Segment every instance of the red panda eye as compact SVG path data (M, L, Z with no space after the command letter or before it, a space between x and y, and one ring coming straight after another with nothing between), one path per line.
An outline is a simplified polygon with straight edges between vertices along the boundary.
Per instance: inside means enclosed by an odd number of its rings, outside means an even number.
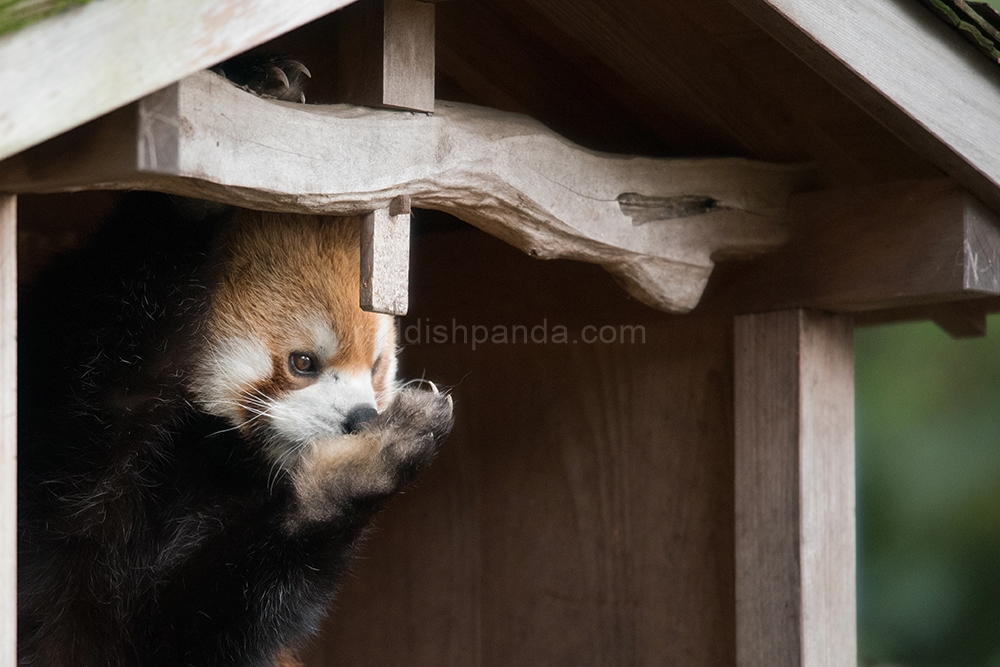
M377 374L380 367L381 362L381 358L375 360L373 364L371 372L372 376L374 376Z
M289 363L293 372L297 374L315 374L318 370L317 364L313 356L307 353L299 352L292 352L289 357Z

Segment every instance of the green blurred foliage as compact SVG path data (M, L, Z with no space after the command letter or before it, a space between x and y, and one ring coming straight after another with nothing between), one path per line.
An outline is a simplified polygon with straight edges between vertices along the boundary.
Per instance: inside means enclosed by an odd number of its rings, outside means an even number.
M1000 316L990 317L991 332L986 338L955 341L930 322L863 329L856 331L857 389L859 655L861 663L924 666L1000 666Z

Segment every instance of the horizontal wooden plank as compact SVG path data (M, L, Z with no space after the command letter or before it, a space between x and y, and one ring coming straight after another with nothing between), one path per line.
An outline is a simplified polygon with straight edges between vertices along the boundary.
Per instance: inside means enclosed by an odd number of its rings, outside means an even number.
M732 0L732 4L755 21L905 141L993 208L1000 209L1000 155L993 148L1000 140L1000 91L996 66L919 3L896 0L853 0L849 2L817 2L813 0Z
M874 326L907 321L932 320L953 337L960 338L977 337L985 334L987 330L987 315L1000 311L1000 297L985 297L938 304L910 306L858 313L854 317L856 326Z
M70 10L0 38L0 116L0 160L129 103L197 71L210 66L349 4L350 0L303 0L293 3L277 0L103 0Z
M663 310L684 311L696 305L713 265L713 254L757 254L787 240L784 216L788 195L807 174L801 167L732 159L657 159L594 153L574 145L530 118L472 106L438 102L434 116L339 105L301 105L265 100L238 89L211 72L201 72L116 114L0 164L0 187L13 192L45 192L92 188L115 189L146 188L209 198L261 209L356 215L387 207L395 196L410 195L413 206L447 211L539 258L569 258L597 263L614 273L634 296Z
M819 308L843 312L868 311L1000 295L1000 218L950 179L933 179L793 195L788 206L793 240L779 251L750 261L737 261L718 266L701 308L743 312L756 312L796 307Z

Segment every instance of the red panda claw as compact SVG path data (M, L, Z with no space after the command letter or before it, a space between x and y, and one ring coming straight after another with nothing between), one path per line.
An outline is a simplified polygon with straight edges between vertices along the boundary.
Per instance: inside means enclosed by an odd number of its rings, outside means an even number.
M296 61L290 61L288 65L290 69L300 72L308 78L312 78L311 72L309 70L305 65L300 62Z
M438 388L436 386L433 382L428 380L428 384L429 384L431 389L434 394L438 394L439 392Z
M290 84L289 80L287 76L283 70L280 67L274 66L269 69L275 77L281 81L285 88L289 88Z

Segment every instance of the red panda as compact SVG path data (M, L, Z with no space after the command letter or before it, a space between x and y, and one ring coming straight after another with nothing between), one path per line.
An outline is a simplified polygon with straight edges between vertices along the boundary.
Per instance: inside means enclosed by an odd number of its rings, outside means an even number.
M452 400L436 389L401 388L396 379L396 344L393 318L359 309L359 220L206 208L194 216L188 201L150 193L132 193L89 246L59 265L21 295L19 350L19 665L44 667L269 666L294 664L294 649L318 626L350 556L378 508L429 463L452 426Z

